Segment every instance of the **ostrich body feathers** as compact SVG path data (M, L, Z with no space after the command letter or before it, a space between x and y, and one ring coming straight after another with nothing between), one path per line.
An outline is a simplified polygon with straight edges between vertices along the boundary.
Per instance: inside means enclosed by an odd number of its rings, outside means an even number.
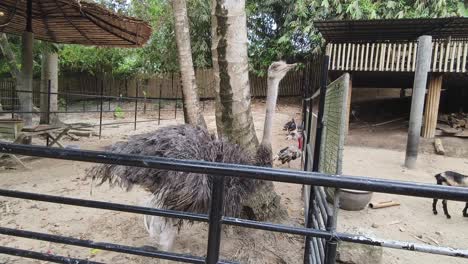
M100 180L99 185L108 181L112 187L116 185L129 190L135 185L141 186L158 198L157 206L166 209L207 214L209 209L212 187L212 175L144 168L107 164L101 164L90 169L87 173L88 177ZM109 152L142 155L189 160L199 160L215 162L251 165L258 164L252 155L236 145L222 139L218 139L204 128L187 125L176 125L159 129L151 133L143 134L132 137L127 142L118 142L109 148ZM224 215L236 217L242 213L244 199L254 192L256 187L262 181L233 177L225 177L224 210ZM260 163L271 161L271 149L269 153L264 153L265 157Z

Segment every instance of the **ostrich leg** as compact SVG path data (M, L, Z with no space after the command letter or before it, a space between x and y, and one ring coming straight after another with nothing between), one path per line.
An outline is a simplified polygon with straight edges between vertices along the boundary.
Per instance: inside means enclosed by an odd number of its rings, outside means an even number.
M152 216L144 215L144 223L147 230L150 236L150 238L155 240L158 248L155 248L159 251L171 252L177 232L175 225L174 219L167 219L163 217L156 216ZM163 259L156 263L163 264L169 264L173 262Z
M155 240L157 245L157 249L163 251L171 251L177 232L176 224L174 219L157 216L145 215L144 218L144 225L151 238ZM158 208L160 203L158 197L152 196L150 200L146 202L145 206L149 207ZM160 263L165 263L164 261Z

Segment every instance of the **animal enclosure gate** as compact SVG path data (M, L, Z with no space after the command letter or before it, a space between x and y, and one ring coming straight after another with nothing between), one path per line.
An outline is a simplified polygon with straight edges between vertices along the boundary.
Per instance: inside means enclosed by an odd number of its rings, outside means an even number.
M350 100L348 95L350 79L349 74L345 74L327 86L328 76L329 60L328 56L316 56L313 60L312 67L309 71L310 78L305 80L303 107L304 143L303 167L304 171L324 173L339 181L341 177L336 177L342 174L342 163L344 143L347 127L347 118ZM338 186L328 187L313 185L304 185L305 219L306 227L321 230L335 234L339 234L336 229L338 208L339 208L339 190ZM326 239L318 237L307 237L305 243L304 263L311 264L334 264L336 260L336 255L339 241L356 243L356 241L343 240L339 235L330 239ZM374 242L369 245L399 249L410 250L428 253L463 257L449 253L454 249L424 245L416 245L410 242L393 241L371 238ZM314 113L314 99L319 94L311 92L320 90L320 99L318 113ZM404 195L417 196L416 193L407 193ZM327 201L333 201L333 206L329 205ZM418 188L418 193L424 190Z
M346 104L348 96L349 82L349 74L345 74L320 91L323 95L320 100L324 101L319 110L321 119L321 128L317 134L317 124L318 116L312 111L312 107L307 107L305 133L310 140L307 143L306 152L311 152L314 146L320 146L316 153L307 153L303 155L307 160L303 161L309 166L304 166L304 170L309 171L317 171L318 164L318 171L332 175L338 175L342 174L342 161L344 142L346 115ZM313 228L335 232L336 228L339 194L339 190L332 188L325 188L318 186L306 186L304 189L305 204L306 212L306 225ZM306 239L306 252L305 261L312 264L330 263L334 263L337 247L337 241L328 241L317 238ZM332 200L334 205L332 209L326 200ZM318 157L314 157L318 152ZM312 101L309 105L313 105ZM314 162L317 163L314 167Z

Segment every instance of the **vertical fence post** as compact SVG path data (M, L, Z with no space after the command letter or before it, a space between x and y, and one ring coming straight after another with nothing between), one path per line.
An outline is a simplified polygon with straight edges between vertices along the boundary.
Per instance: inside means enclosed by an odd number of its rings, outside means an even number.
M103 110L103 101L104 89L104 85L103 80L101 80L100 97L100 115L99 132L99 139L101 139L102 129Z
M46 119L46 124L50 125L50 108L51 90L51 80L49 79L47 83L47 102ZM47 133L46 138L46 146L49 146L49 136ZM43 96L41 91L40 95ZM42 113L41 114L42 116Z
M219 259L219 255L221 238L222 218L223 214L224 184L224 177L220 176L213 176L213 186L211 198L209 218L208 244L207 251L206 264L216 264Z
M82 96L81 98L82 102L82 111L83 113L86 112L86 104L85 106L86 101L83 100L83 98L87 98L88 97L84 96L84 89L82 85L80 88L80 89Z
M161 108L162 100L161 102L162 92L163 86L161 82L159 94L158 105L158 125L160 125L161 115Z
M138 103L139 87L139 82L140 81L136 80L136 89L135 104L134 121L134 130L136 130L137 126L137 119L138 107Z
M203 77L204 75L203 81L204 79L203 86L203 92L200 97L200 101L202 102L202 112L206 111L205 110L205 101L207 96L206 95L206 89L207 87L206 82L206 77L205 79L206 75L204 70L203 73Z
M338 242L335 238L330 238L332 239L327 240L325 247L325 263L328 264L335 264L336 262L336 254ZM328 231L330 231L333 235L336 231L336 219L335 215L332 215L334 216L328 218L326 225L327 232ZM338 208L339 198L339 189L335 189L335 191L334 208ZM338 213L337 212L337 210L334 210L334 214Z
M15 117L15 113L16 101L16 91L14 86L10 86L12 87L11 100L12 113L11 111L12 119L16 118Z
M310 154L307 150L307 147L310 141L310 135L311 135L310 131L312 116L312 107L308 108L308 103L307 99L310 97L310 93L313 84L311 80L312 70L312 61L315 61L314 58L306 66L303 72L302 85L303 83L303 104L302 108L303 116L302 125L304 129L303 133L305 132L307 139L305 142L303 140L303 151L305 152L304 159L304 170L307 171L308 169L308 162ZM309 111L309 117L306 121L307 115L307 111ZM306 123L308 125L306 128Z
M129 79L125 78L125 97L128 97L128 80Z
M109 86L108 84L109 88L110 86L109 91L106 91L106 94L110 96L111 96L112 95L111 86L112 88L114 84L113 80L112 82ZM111 109L111 102L112 98L110 97L108 99L108 111L112 110Z
M95 80L95 93L97 93L97 90L99 86L99 81L96 75ZM100 105L98 104L96 104L96 111L99 111ZM102 82L101 83L102 85Z
M319 166L319 158L320 152L321 138L323 127L323 115L325 102L325 98L328 78L328 70L329 58L328 56L324 56L323 64L321 69L320 90L320 95L319 108L317 122L317 127L314 146L314 153L313 158L312 171L318 172ZM314 208L313 206L316 195L314 186L310 186L309 198L306 223L306 228L311 228L313 223L312 217L314 212ZM307 236L305 240L305 244L304 263L309 263L309 255L311 254L311 250L310 246L311 242L311 237ZM309 105L311 113L312 111L312 102ZM312 116L312 113L309 114Z
M68 98L69 88L69 84L67 84L65 94L65 112L68 112L68 100L69 102Z
M175 98L174 115L174 119L177 119L177 111L178 95L178 90L176 87L175 94ZM171 76L171 83L172 91L174 91L174 74L172 71Z
M323 128L323 119L325 104L325 100L328 78L329 56L325 56L323 61L322 72L320 83L321 83L320 88L320 96L319 107L317 117L317 129L314 150L313 171L318 172L319 168L319 161L320 151L321 139Z
M51 80L48 80L48 84L47 97L47 124L51 125L50 124L50 116L51 100Z

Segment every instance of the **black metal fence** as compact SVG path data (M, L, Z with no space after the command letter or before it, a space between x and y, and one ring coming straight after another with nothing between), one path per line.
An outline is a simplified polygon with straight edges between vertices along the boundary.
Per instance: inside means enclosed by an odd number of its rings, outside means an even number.
M311 96L315 82L321 89L321 98L316 126L317 136L313 139L314 133L307 133L305 140L306 157L304 167L308 170L312 167L312 171L296 171L241 165L196 161L178 160L155 157L80 150L50 148L46 147L0 143L0 153L86 162L101 163L199 173L215 175L212 189L210 209L208 215L166 210L121 204L80 199L1 189L0 196L76 206L174 218L209 223L207 256L197 256L152 250L147 248L92 241L57 235L0 227L0 234L33 239L74 246L106 250L121 253L177 261L187 263L233 263L219 258L222 226L227 225L291 234L305 237L306 241L304 256L304 263L334 263L338 240L342 241L405 250L457 257L468 258L468 250L428 245L402 241L379 239L356 234L337 232L330 223L333 214L328 208L322 187L341 188L401 195L462 201L468 202L468 192L463 188L451 187L432 184L426 184L341 175L339 176L317 172L320 149L316 141L321 139L323 105L327 79L326 64L328 60L319 60L320 68L310 68L310 74L322 76L314 79L305 80L305 85L312 89L305 89L304 109L306 109L304 122L306 131L315 131L313 119ZM309 187L309 206L307 210L305 227L297 227L222 216L224 177L239 177L305 185ZM59 263L101 263L99 262L54 255L21 249L0 246L0 253Z
M1 227L0 234L33 239L55 243L112 251L122 253L177 261L188 263L233 263L219 259L219 255L221 238L220 234L222 225L228 225L321 238L327 241L344 241L356 243L459 257L468 258L468 250L434 246L398 241L391 241L347 233L333 232L305 227L298 227L226 217L222 215L224 177L238 177L308 185L351 189L430 198L435 198L462 201L468 201L468 193L466 189L454 187L349 176L332 177L324 173L284 170L242 165L227 164L199 161L194 161L167 159L163 158L92 151L61 149L38 146L20 145L0 143L0 152L10 154L79 161L181 171L215 175L213 184L212 199L209 215L205 215L112 203L0 189L0 196L93 208L167 217L205 222L209 223L208 246L206 257L172 253L131 246L112 244L42 233ZM39 259L59 263L100 263L90 261L7 247L0 247L0 253L35 259Z
M80 125L81 128L86 127L99 127L99 137L101 137L103 127L126 124L132 124L135 130L138 123L157 122L158 126L162 120L169 120L167 115L176 120L178 112L182 110L183 104L183 99L169 97L165 98L161 95L162 88L158 97L147 97L143 90L140 91L140 86L138 82L136 85L136 96L113 96L104 94L105 89L103 81L100 83L100 94L86 94L67 92L51 92L50 82L49 80L47 92L15 90L15 86L10 86L0 87L0 100L2 103L2 108L0 114L11 114L12 119L23 114L38 114L46 118L41 117L41 122L49 123L51 115L59 115L62 117L72 114L94 114L99 115L99 123L95 124ZM31 112L22 111L20 107L19 96L17 96L22 93L27 94L32 92L35 97L40 97L44 96L44 100L34 100L40 102L35 104L41 107ZM124 119L123 116L129 113L132 117L129 119L111 122L104 122L106 118L105 114L112 114L114 119ZM56 97L57 107L56 109L51 110L51 97ZM156 116L152 118L145 118L141 120L142 114L151 114ZM161 116L165 112L166 119ZM165 107L166 103L170 107Z
M344 135L342 117L346 101L346 95L335 96L337 89L331 93L333 87L328 90L328 66L329 60L327 56L317 55L312 61L309 76L305 81L303 108L304 144L303 153L303 171L309 171L325 173L331 178L340 178L341 170L341 164L340 145L338 141L342 142ZM339 205L339 185L328 188L318 185L306 186L304 187L305 219L306 227L336 233L337 214ZM311 236L306 238L305 245L304 263L311 264L335 264L338 243L341 239L337 237L326 239ZM373 245L392 248L412 250L429 253L456 256L462 255L451 255L445 248L422 245L415 245L409 242L401 242L381 240ZM331 141L327 134L327 126L334 132ZM331 111L334 117L342 116L333 120L325 115ZM333 207L329 205L327 195L334 201ZM405 195L417 196L412 192ZM325 192L327 188L330 192Z

